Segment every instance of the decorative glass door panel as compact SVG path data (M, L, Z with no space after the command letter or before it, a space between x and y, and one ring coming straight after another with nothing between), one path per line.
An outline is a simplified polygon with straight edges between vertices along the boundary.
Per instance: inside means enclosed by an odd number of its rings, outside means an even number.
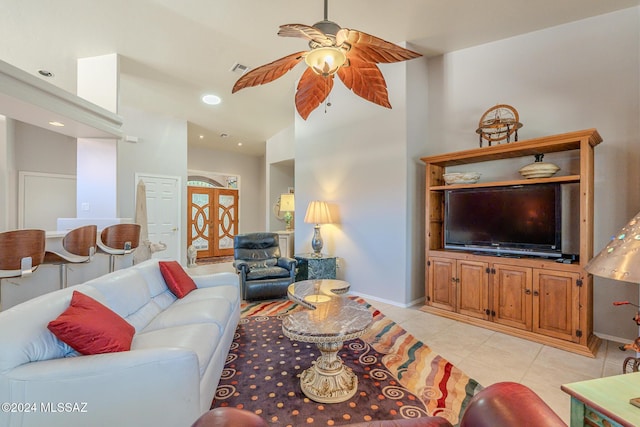
M189 207L189 224L188 246L192 245L198 250L198 258L209 257L214 256L213 246L211 243L211 220L210 218L212 189L206 188L188 187Z
M233 255L233 239L237 232L238 198L237 190L231 190L219 188L193 187L189 186L188 190L189 206L188 227L189 231L187 245L193 245L197 250L197 258Z
M214 247L214 256L220 256L233 255L233 243L234 237L237 232L237 190L215 189L216 199L217 221L217 240Z

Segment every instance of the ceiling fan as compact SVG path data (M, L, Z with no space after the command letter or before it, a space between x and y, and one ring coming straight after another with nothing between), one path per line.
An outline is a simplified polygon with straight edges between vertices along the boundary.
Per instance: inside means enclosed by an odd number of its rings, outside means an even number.
M300 24L291 24L281 25L278 35L285 37L300 37L308 40L310 50L294 53L252 70L243 75L233 86L232 94L242 89L271 82L282 76L303 60L308 66L298 83L295 99L296 110L305 121L312 111L325 101L333 87L335 73L346 87L362 98L387 108L391 108L385 80L376 63L402 62L422 55L360 31L344 28L327 19L328 13L328 0L324 0L324 19L311 26Z

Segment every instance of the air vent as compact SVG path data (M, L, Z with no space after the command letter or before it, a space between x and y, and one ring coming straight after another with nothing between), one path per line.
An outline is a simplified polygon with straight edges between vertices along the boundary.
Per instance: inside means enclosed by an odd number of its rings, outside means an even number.
M246 72L251 68L247 66L239 63L235 63L231 68L230 71L235 73L242 74L246 73Z

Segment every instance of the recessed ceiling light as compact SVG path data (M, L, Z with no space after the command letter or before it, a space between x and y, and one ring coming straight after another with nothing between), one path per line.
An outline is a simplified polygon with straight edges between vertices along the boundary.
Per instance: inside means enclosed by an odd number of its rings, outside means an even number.
M48 123L52 126L59 127L63 127L66 126L62 123L57 121L51 121Z
M221 98L215 95L210 94L202 96L202 100L203 102L210 105L216 105L220 103L221 102Z
M49 78L54 77L54 74L47 70L42 69L38 70L38 73L43 76Z
M236 145L241 146L244 144L242 142L237 142L239 143Z
M199 135L200 140L201 139L204 139L204 135Z

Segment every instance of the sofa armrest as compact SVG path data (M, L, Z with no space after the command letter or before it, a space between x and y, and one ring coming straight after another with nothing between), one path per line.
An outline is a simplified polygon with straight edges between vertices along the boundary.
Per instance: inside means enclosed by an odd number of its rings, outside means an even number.
M286 257L281 257L277 259L279 260L277 265L290 271L295 270L295 268L297 264L297 260L292 258Z
M146 425L189 425L200 415L200 380L197 356L193 351L176 348L153 349L55 359L24 364L0 376L0 397L6 402L47 404L55 395L55 402L78 403L85 413L55 413L56 425L74 426L101 425L131 425L132 420L144 419ZM32 426L51 425L52 414L40 411L36 413L16 414L20 419L10 420L8 425Z
M537 394L527 387L521 384L512 382L499 382L491 385L482 390L472 398L466 408L459 427L502 427L525 426L565 427L566 425L562 420Z
M219 286L229 286L229 285L238 287L238 278L237 274L230 272L222 272L218 273L210 274L198 276L191 276L198 288L207 288Z

